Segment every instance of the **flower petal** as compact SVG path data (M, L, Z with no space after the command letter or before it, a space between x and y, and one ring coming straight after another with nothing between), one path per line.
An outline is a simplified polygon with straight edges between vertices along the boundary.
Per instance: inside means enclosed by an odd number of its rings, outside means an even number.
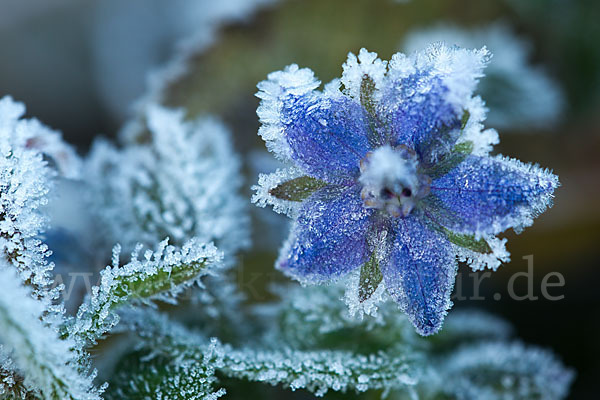
M536 166L501 156L491 157L483 157L471 155L462 163L445 175L431 183L431 196L425 199L425 211L430 218L456 232L472 234L479 236L495 235L509 228L514 228L518 231L532 223L534 218L546 209L551 203L554 191L559 185L558 178L550 172Z
M285 101L281 116L284 123L284 134L291 151L291 156L295 163L313 176L331 183L349 182L359 174L359 162L371 148L368 138L368 121L365 111L360 104L345 96L330 97L325 94L296 97L291 96Z
M429 335L437 332L441 327L447 311L451 306L450 296L453 288L457 271L457 261L451 245L441 234L428 228L419 215L413 213L410 217L398 219L396 229L396 237L391 251L389 263L381 265L385 287L391 296L408 316L420 335Z
M469 50L449 47L441 43L437 43L420 52L408 57L400 53L394 55L389 64L388 80L386 92L382 97L385 102L381 105L389 116L393 139L399 144L407 145L418 152L422 162L429 163L436 160L438 156L451 149L459 136L464 110L468 108L475 88L489 57L487 50Z
M299 280L310 283L315 283L340 277L351 270L360 266L369 259L366 236L370 226L370 217L372 210L365 209L360 195L360 188L356 186L342 188L329 186L319 190L308 199L304 201L286 243L282 249L276 264L279 269Z

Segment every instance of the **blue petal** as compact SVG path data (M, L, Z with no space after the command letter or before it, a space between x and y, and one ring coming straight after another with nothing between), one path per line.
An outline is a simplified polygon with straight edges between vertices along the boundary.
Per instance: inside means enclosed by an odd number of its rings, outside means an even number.
M284 103L284 109L282 113L282 120L284 124L284 133L291 150L292 158L311 175L331 183L350 182L359 174L359 162L371 148L368 141L368 121L364 110L361 105L344 96L329 98L324 95L309 94L299 97L290 96Z
M284 246L277 262L277 267L285 272L302 281L314 283L337 278L366 262L368 255L366 237L370 224L369 217L373 212L364 208L360 193L360 188L356 186L338 188L326 187L318 191L303 203L297 220L294 224L287 242Z
M437 222L456 232L481 235L495 235L511 227L518 230L531 224L533 219L551 203L554 190L558 185L558 178L546 170L511 159L500 157L484 157L472 155L447 174L432 182L431 191L434 200L426 199L430 204L425 206L425 212Z
M433 77L425 73L417 73L392 83L390 88L384 97L383 107L388 111L381 111L388 114L390 119L389 123L391 132L393 145L405 145L415 150L422 162L426 165L438 158L440 154L444 154L450 150L460 135L462 113L457 113L455 107L447 100L449 91L444 85L440 78Z
M383 264L381 270L387 291L407 315L419 334L428 335L435 333L440 329L447 311L451 306L450 296L453 288L457 271L457 264L456 257L449 242L438 233L427 228L420 216L413 213L409 217L397 219L396 237L391 250L389 263Z

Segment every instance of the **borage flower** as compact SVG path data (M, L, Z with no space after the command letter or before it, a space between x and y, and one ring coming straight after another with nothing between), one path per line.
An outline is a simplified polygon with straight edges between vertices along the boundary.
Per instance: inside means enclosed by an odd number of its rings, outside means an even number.
M294 218L294 225L277 261L277 268L304 283L320 283L351 275L352 308L363 308L386 290L408 316L419 333L427 335L438 331L451 304L450 298L459 260L468 262L474 269L495 268L508 258L504 243L495 236L509 227L519 231L550 204L558 179L548 171L501 156L490 156L491 147L498 142L496 131L483 129L485 110L482 100L472 94L489 57L487 49L469 50L434 44L424 51L408 56L398 53L388 63L363 49L357 57L350 53L340 80L334 80L321 91L312 71L293 65L269 75L268 80L260 83L257 96L262 99L258 112L262 125L259 133L276 156L294 167L261 177L253 200L260 205L273 204L276 211L285 212Z

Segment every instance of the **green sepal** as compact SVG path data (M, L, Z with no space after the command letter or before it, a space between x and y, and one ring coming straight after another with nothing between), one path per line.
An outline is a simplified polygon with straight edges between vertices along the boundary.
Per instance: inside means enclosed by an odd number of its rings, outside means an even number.
M376 90L376 86L374 80L368 74L364 74L362 78L360 89L360 102L365 111L366 111L369 128L367 132L367 136L370 145L374 148L381 147L384 143L389 129L385 127L377 112L377 105L374 96Z
M492 250L486 240L482 239L476 239L474 235L457 233L445 227L438 222L440 220L447 220L458 219L454 215L441 204L441 200L436 196L432 194L423 199L421 204L429 220L431 228L441 233L452 243L458 246L471 250L475 252L484 254L491 253Z
M361 303L369 299L377 289L383 278L379 266L375 253L373 251L369 260L363 264L361 268L358 292L359 300Z
M302 176L281 183L268 191L270 194L275 197L282 200L295 201L299 202L309 197L313 192L326 186L327 183L316 178L308 176Z
M432 179L436 179L446 174L466 159L473 151L473 143L470 141L466 141L455 145L453 149L442 159L430 168L427 168L422 171Z
M470 113L468 110L464 110L461 120L461 130L464 130L468 121L470 118Z
M369 75L365 74L362 78L360 89L360 103L365 109L368 113L374 116L375 114L375 102L373 96L376 88L375 83Z
M476 239L474 235L464 234L459 234L452 231L446 228L443 228L443 232L447 239L454 244L459 246L473 251L479 253L485 254L492 253L492 250L486 240L482 239Z

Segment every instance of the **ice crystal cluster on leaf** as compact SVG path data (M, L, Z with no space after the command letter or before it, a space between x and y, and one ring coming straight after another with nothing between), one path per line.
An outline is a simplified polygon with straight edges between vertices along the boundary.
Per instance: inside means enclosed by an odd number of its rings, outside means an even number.
M381 296L382 287L408 316L419 333L426 335L438 332L451 305L450 299L459 260L467 261L473 269L496 268L509 257L503 243L496 235L510 228L520 231L550 204L559 180L549 171L502 156L490 156L489 151L499 141L495 131L482 129L485 113L482 100L473 94L490 57L488 49L468 50L439 43L408 56L398 52L388 63L364 49L356 56L350 53L341 77L326 85L323 91L316 90L321 85L311 70L292 65L281 71L272 73L259 87L258 97L262 100L257 112L262 123L259 133L276 156L292 165L289 169L260 177L254 200L258 205L273 204L276 211L285 211L295 219L277 262L277 268L305 283L321 283L351 275L348 299L351 308L372 312L372 295Z
M485 100L490 111L487 120L490 125L502 129L514 129L526 132L537 129L550 128L558 122L564 108L563 94L557 82L553 80L541 66L531 65L531 44L515 34L507 24L499 22L484 27L468 29L446 24L412 32L405 38L404 49L409 52L418 50L430 43L439 41L468 48L476 48L485 45L494 55L479 86L478 91Z

